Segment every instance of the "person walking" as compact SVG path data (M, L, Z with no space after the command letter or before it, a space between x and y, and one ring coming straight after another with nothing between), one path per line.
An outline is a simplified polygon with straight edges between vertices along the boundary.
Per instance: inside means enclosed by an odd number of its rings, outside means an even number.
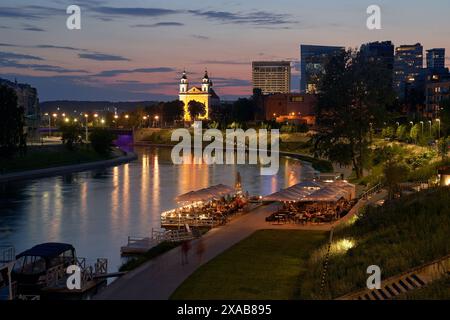
M190 243L190 241L184 241L181 246L182 260L182 264L183 266L189 264L188 257L189 252L191 248Z
M198 241L196 249L197 259L198 257L198 263L201 264L203 260L203 255L205 251L205 248L204 243L202 238L201 237Z

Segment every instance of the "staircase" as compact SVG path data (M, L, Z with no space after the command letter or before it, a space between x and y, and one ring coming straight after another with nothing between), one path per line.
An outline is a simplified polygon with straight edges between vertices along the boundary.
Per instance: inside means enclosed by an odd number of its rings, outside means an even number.
M337 299L338 300L391 300L403 295L411 291L422 288L431 282L437 280L446 275L450 274L450 255L409 271L400 275L390 278L382 282L381 289L375 290L367 289L346 295Z

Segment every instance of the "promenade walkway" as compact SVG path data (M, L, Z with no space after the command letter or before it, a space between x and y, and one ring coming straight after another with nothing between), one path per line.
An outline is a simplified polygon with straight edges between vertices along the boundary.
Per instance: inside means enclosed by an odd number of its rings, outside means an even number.
M265 218L278 209L277 203L260 207L222 227L212 230L200 239L192 241L187 257L188 264L182 264L182 248L176 248L150 261L114 282L102 292L94 298L98 300L167 300L178 287L193 273L201 266L258 230L266 230L270 229L281 230L315 230L328 231L337 224L319 225L274 225L266 222ZM370 202L375 202L387 195L383 192L375 195L371 200L359 202L357 206L343 222L355 215L360 207Z

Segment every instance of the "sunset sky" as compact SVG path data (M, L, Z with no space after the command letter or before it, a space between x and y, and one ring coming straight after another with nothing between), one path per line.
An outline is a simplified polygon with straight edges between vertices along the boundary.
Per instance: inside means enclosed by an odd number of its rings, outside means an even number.
M230 99L251 94L251 60L288 59L298 65L300 44L340 45L348 47L359 47L362 43L379 40L391 40L397 45L421 42L425 48L445 47L450 56L450 0L400 0L395 1L327 0L306 1L298 0L191 0L187 1L171 0L158 1L140 0L115 1L111 0L47 0L37 1L2 0L0 4L0 77L28 83L38 88L41 101L56 100L132 100L177 99L179 77L184 68L188 71L190 81L194 84L200 81L206 67L209 71L217 92L222 98ZM366 27L366 8L373 3L382 6L382 31L369 31ZM82 30L72 32L66 28L66 8L73 3L82 8ZM293 89L299 90L298 70L294 70Z

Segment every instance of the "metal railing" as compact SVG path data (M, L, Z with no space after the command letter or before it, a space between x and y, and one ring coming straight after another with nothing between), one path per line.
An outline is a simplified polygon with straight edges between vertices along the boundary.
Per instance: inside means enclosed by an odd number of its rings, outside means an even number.
M360 198L364 200L368 200L371 196L377 193L383 188L383 184L381 183L380 183L376 185L362 194L360 197Z
M0 266L11 262L15 260L15 251L14 247L10 246L0 246Z

